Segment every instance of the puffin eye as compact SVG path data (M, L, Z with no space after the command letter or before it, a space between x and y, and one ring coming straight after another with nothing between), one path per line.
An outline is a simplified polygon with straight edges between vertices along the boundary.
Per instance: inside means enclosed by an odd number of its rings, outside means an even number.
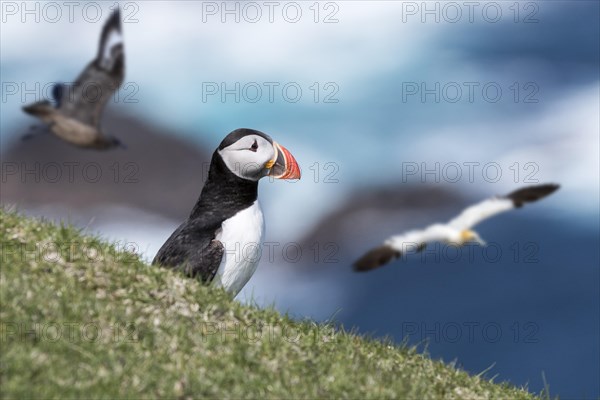
M258 148L258 144L256 140L255 140L251 147L250 148L251 151L256 152Z

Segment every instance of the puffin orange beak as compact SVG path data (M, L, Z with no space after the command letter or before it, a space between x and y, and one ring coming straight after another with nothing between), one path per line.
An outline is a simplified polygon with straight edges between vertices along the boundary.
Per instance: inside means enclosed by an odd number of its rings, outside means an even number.
M287 149L273 140L273 146L275 150L275 154L273 159L266 163L265 168L271 169L267 175L277 179L300 179L301 176L300 169L296 160Z

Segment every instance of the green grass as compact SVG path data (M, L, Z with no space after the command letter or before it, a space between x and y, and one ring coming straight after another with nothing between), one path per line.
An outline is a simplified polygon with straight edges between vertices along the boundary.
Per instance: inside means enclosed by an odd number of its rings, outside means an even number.
M359 336L328 324L294 320L273 310L243 305L233 300L223 291L208 287L169 270L148 266L135 255L117 250L114 245L95 237L86 236L74 228L31 219L0 209L1 250L0 299L0 394L2 398L191 398L204 397L237 398L243 397L294 398L340 397L345 398L466 399L494 398L501 399L532 399L536 396L507 384L497 384L431 359L409 347L401 347Z

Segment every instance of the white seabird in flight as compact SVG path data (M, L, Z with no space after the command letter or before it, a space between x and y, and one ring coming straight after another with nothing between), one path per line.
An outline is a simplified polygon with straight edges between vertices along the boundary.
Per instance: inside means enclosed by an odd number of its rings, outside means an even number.
M555 184L544 184L540 185L527 187L514 191L507 195L490 198L467 208L459 215L445 224L439 223L433 224L422 230L414 230L398 235L393 236L386 240L382 246L372 249L355 262L354 271L368 271L382 266L399 257L410 249L422 251L429 242L443 242L457 246L461 246L469 242L474 242L485 246L485 243L476 232L471 229L480 222L497 214L516 208L520 208L526 203L534 202L548 196L560 187Z

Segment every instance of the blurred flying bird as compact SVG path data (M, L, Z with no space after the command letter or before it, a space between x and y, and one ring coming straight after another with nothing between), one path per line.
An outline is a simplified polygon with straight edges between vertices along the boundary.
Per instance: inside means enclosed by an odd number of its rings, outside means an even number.
M107 149L122 145L117 138L103 134L100 128L100 121L104 107L113 94L121 85L124 79L125 58L119 9L115 9L106 22L102 30L98 51L96 56L81 73L73 85L57 84L53 87L52 94L54 104L47 100L43 100L23 107L25 112L38 118L48 125L49 129L60 138L72 144L80 147L98 149Z
M421 251L431 242L443 242L457 246L461 246L469 242L485 245L485 243L476 232L470 229L480 222L502 212L521 207L526 203L534 202L548 196L560 187L555 184L545 184L527 187L514 191L506 196L499 196L488 199L467 208L459 215L445 224L433 224L422 230L413 230L399 235L393 236L386 240L382 246L372 249L361 257L354 265L354 271L368 271L380 267L405 254L410 250Z
M300 179L300 171L296 161L289 151L262 132L250 129L237 129L226 136L212 156L208 177L199 198L187 220L177 228L160 249L152 263L172 268L180 267L185 274L222 287L234 296L242 289L255 271L260 258L264 226L263 215L257 199L258 193L258 181L263 177L268 176L279 179Z

